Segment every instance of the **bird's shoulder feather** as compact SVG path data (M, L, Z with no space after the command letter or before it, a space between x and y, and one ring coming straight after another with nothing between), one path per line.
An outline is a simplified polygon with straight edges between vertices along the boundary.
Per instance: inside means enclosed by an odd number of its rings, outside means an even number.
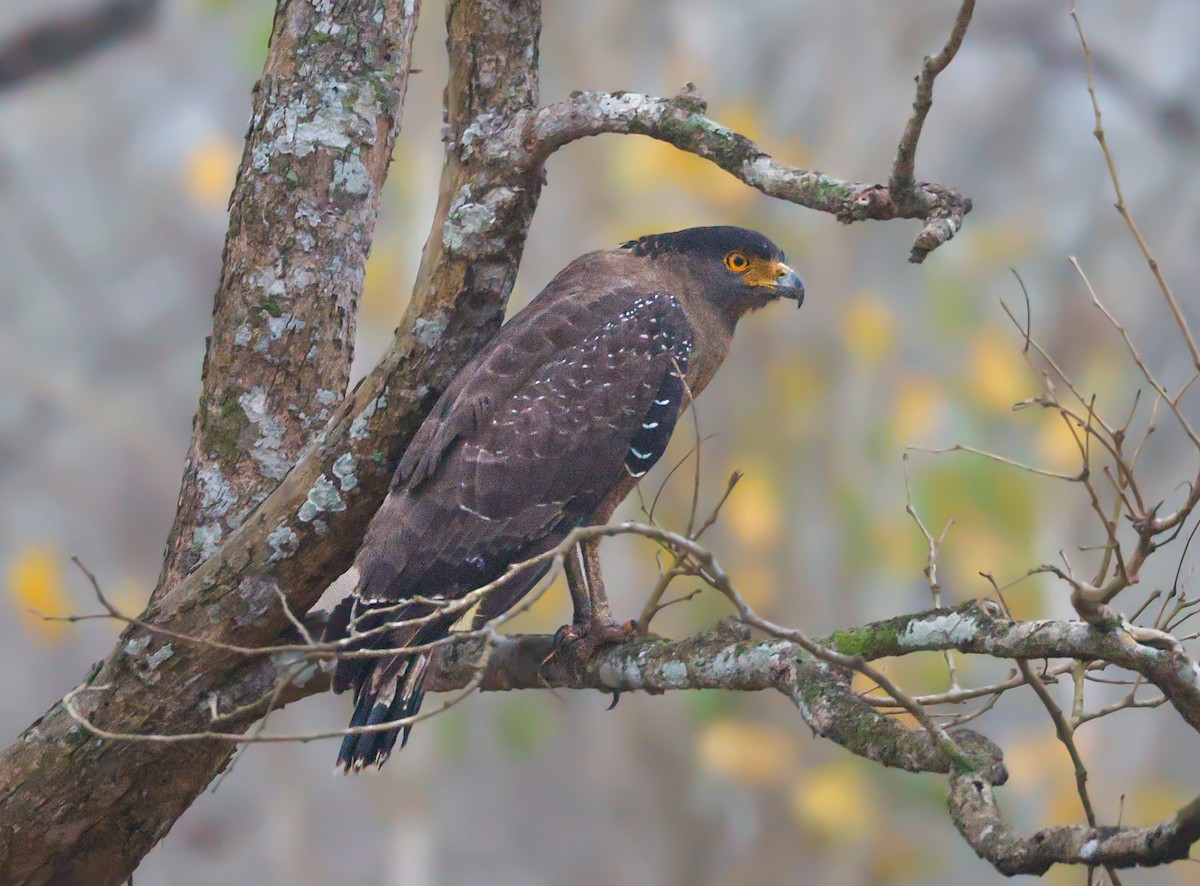
M393 486L415 488L431 476L454 443L468 440L487 428L499 407L535 381L535 376L572 369L564 355L592 340L635 349L649 339L637 339L639 335L653 336L659 322L672 331L690 348L691 327L676 296L663 288L652 269L617 250L587 254L569 265L524 309L503 326L495 338L455 377L411 441L396 471ZM633 328L639 324L647 325L647 330Z

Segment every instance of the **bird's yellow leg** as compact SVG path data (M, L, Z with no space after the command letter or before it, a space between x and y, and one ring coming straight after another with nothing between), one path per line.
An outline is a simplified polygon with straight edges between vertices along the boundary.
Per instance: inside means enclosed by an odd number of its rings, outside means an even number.
M636 634L636 623L632 622L620 625L613 621L601 569L599 553L600 538L589 538L581 541L571 552L566 564L566 574L575 610L572 624L559 631L561 640L577 640L586 636L592 643L600 645L623 642ZM604 497L586 525L606 525L615 510L636 484L636 479L627 473Z
M580 629L591 621L593 609L588 579L585 568L585 559L581 544L576 544L565 559L564 566L568 585L574 609L573 625Z
M597 646L623 642L636 634L637 626L635 622L617 624L612 617L601 571L599 555L599 539L589 539L581 542L573 549L565 564L567 580L575 610L572 624L559 631L559 643L584 639Z
M591 606L591 622L596 623L612 623L610 608L600 564L598 538L584 540L579 546L581 559L583 564L584 577Z

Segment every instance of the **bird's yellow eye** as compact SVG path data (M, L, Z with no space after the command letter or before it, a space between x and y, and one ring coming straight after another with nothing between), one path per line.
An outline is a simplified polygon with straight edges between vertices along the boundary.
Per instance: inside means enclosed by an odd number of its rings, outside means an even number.
M725 257L724 262L725 266L730 270L739 273L746 271L749 266L749 262L747 258L743 253L735 251L730 253Z

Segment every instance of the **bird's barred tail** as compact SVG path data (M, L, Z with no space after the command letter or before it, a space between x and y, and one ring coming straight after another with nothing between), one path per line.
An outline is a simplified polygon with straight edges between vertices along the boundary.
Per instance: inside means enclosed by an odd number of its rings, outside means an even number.
M408 739L413 724L385 725L416 716L424 696L423 687L430 660L428 651L409 654L343 658L337 662L333 675L333 692L338 693L353 690L355 710L339 752L337 765L346 772L358 771L367 766L383 766L400 738L402 748ZM368 636L350 645L349 650L388 650L426 641L444 633L442 626L429 623L423 631L369 633L382 626L387 618L401 620L419 613L391 612L387 615L360 611L355 598L350 597L334 608L324 632L325 641L345 639L360 631Z
M403 747L407 742L412 727L411 723L375 729L368 729L417 715L424 696L423 686L429 663L429 654L425 652L374 660L373 666L361 671L362 680L355 685L355 710L349 726L352 731L345 736L339 752L337 764L346 772L357 771L372 765L381 767L390 755L399 738Z

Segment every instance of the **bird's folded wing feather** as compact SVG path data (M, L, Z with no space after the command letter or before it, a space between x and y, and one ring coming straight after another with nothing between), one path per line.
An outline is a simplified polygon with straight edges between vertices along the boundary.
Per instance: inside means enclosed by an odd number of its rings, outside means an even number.
M413 440L398 469L398 483L373 524L359 559L361 593L375 598L396 599L432 592L431 581L453 597L480 583L528 550L531 543L585 520L626 471L640 477L663 452L685 400L686 388L681 379L692 347L692 328L678 300L668 293L640 291L628 286L597 294L562 295L544 308L536 303L508 324L446 393Z

